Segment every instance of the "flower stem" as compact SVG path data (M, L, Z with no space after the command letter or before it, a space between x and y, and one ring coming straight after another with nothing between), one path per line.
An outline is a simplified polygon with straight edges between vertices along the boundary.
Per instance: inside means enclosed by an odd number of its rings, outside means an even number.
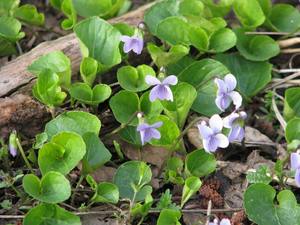
M85 177L85 175L81 175L76 185L75 189L71 198L71 205L74 205L74 203L77 191L78 191L79 187L83 181Z
M31 172L32 173L34 174L33 168L32 167L26 156L21 144L19 138L16 138L16 142L19 150L23 158L23 159L25 162L28 168Z

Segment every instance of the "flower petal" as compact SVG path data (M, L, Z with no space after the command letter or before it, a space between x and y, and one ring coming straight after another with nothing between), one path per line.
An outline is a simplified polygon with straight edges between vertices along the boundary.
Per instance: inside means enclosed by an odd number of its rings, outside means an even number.
M13 146L9 145L9 154L10 152L11 156L16 157L17 153L17 149Z
M148 85L152 85L150 86L161 84L161 81L157 78L154 76L148 75L145 77L145 81Z
M178 82L178 78L174 75L169 75L171 76L167 76L162 82L162 84L167 85L176 85Z
M229 92L233 91L236 87L237 83L237 81L234 75L230 74L229 74L225 76L224 81L227 87L227 91Z
M244 120L247 118L247 113L243 111L242 111L239 113L241 118Z
M218 95L215 100L215 102L217 106L220 110L224 112L229 106L231 102L231 98L226 94L222 95Z
M218 142L219 142L213 135L212 137L207 139L203 139L203 146L205 151L209 153L211 153L215 152L218 148Z
M137 131L142 131L149 128L150 126L150 125L146 123L143 123L137 126Z
M233 91L229 93L229 95L231 98L233 102L233 105L234 103L236 109L240 108L240 107L242 104L242 97L238 92L234 91Z
M240 129L237 139L237 141L241 142L244 138L245 136L245 129L242 127L240 127Z
M227 137L223 134L219 134L215 135L215 137L216 141L217 139L218 147L224 148L228 147L229 143L229 141Z
M126 53L128 53L132 50L133 46L132 42L130 41L126 42L125 41L123 51Z
M161 137L161 135L159 131L153 128L150 128L145 131L144 140L145 142L149 142L153 139L160 139Z
M300 187L300 169L297 169L295 175L295 181L297 186Z
M237 141L241 141L242 140L244 135L243 128L239 126L233 126L228 135L228 138L229 142ZM241 133L242 131L242 135Z
M144 44L143 39L137 37L133 37L135 38L132 38L132 50L137 54L141 54L141 53L143 49Z
M225 218L220 221L220 225L231 225L231 223L229 219Z
M217 114L216 114L212 116L209 121L209 125L211 129L212 129L215 134L221 132L221 131L223 127L223 121L221 117Z
M120 39L122 42L126 43L131 41L131 37L130 37L126 35L122 35Z
M150 95L150 101L152 102L156 100L157 99L164 100L168 100L173 101L173 95L171 89L166 85L157 85L151 90Z
M155 123L149 126L151 126L151 128L159 128L164 124L162 123L164 122L160 121Z
M220 79L217 78L214 80L218 88L218 92L217 90L218 95L221 94L227 93L227 87L224 81Z
M202 138L202 139L206 139L210 138L213 134L213 130L209 127L204 124L206 123L201 123L203 124L200 124L197 126L200 134Z
M227 128L232 128L233 125L236 119L237 119L241 116L237 113L234 112L232 113L223 119L223 126Z
M140 132L140 137L142 145L146 144L145 143L145 134L146 130L142 130L138 131Z
M295 170L299 168L300 168L300 155L297 153L291 153L290 158L291 165L291 169Z

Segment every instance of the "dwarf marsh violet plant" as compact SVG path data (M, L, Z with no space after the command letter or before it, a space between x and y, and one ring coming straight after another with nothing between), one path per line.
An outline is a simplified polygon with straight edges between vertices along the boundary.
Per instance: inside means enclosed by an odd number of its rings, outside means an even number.
M173 94L169 86L172 85L176 85L178 82L177 76L173 75L168 76L161 81L157 78L149 75L148 74L145 78L146 83L149 85L154 86L150 92L150 96L149 97L151 102L152 102L158 99L161 100L166 100L173 101Z
M15 132L12 132L9 137L9 153L14 157L16 157L17 153L17 149L16 134Z
M295 181L297 186L300 187L300 157L299 153L291 153L290 159L291 165L291 169L295 171L296 172L295 175Z
M121 41L124 42L124 46L123 50L125 53L129 53L131 51L139 55L142 52L144 44L143 38L140 37L135 35L130 37L131 36L124 35L122 36L121 37Z
M231 102L234 104L236 109L237 109L241 106L242 102L242 98L240 94L234 90L236 87L237 83L236 78L231 74L229 74L224 77L224 80L216 78L215 82L218 88L217 95L215 102L218 108L223 112L230 106Z
M228 136L228 138L229 142L238 141L242 141L242 138L243 140L245 134L244 125L244 120L245 120L247 116L246 112L243 111L238 113L234 112L229 115L223 119L223 124L225 128L229 128L230 130Z
M225 218L221 220L220 223L219 223L218 219L214 219L214 221L209 223L209 225L231 225L231 223L229 219Z
M206 152L215 152L219 147L224 148L228 147L229 143L229 141L227 137L223 134L222 135L223 122L222 118L219 115L215 114L210 118L209 122L209 126L208 127L206 123L207 122L203 121L198 126L198 128L203 140L203 146Z

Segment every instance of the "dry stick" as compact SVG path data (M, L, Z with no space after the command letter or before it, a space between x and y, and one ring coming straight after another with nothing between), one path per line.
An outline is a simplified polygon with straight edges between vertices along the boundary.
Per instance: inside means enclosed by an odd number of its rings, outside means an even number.
M299 53L300 52L300 48L291 48L289 49L283 49L282 48L281 53L286 54L290 54Z
M300 72L300 68L296 68L284 69L278 69L274 68L271 70L277 73L293 73Z
M280 81L273 84L272 84L265 89L267 90L274 89L276 87L286 82L295 78L300 77L300 72L296 72L298 73L295 73L286 77L282 79L280 79ZM273 79L272 81L274 81Z
M286 122L283 117L280 113L276 104L275 97L273 94L272 99L272 107L275 113L276 117L284 131L285 131L286 126ZM276 89L272 90L275 92L273 93L276 93Z
M286 48L300 43L300 37L293 37L295 38L291 38L283 40L279 40L278 43L281 48Z
M290 35L292 35L288 32L247 32L244 34L253 35L272 35L276 36L274 35L278 36ZM291 34L294 36L296 36L300 35L300 33L293 33L295 34Z

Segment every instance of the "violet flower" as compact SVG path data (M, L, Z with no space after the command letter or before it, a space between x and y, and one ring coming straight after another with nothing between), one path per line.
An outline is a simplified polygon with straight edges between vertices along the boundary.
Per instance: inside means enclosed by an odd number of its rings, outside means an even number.
M219 147L224 148L228 147L229 143L228 139L225 135L221 133L222 131L223 125L223 121L222 119L219 115L215 114L210 118L209 122L209 126L207 126L205 121L203 121L199 126L198 124L198 128L203 140L203 146L206 152L215 152L218 148Z
M121 41L124 42L124 47L123 49L125 53L130 53L128 52L132 51L139 55L142 51L143 49L144 43L142 38L136 35L132 36L132 37L124 35L122 36L121 37Z
M10 134L9 139L9 153L14 157L16 157L17 153L17 146L16 137L17 139L16 132L14 131Z
M142 145L143 145L148 142L149 142L153 139L159 139L161 138L161 134L160 133L157 129L163 125L163 122L157 122L151 125L150 125L146 123L140 123L142 124L138 125L137 130L140 134Z
M229 74L225 76L224 80L223 80L216 78L215 81L218 87L217 96L215 102L218 108L222 111L225 111L230 105L232 101L236 108L237 109L241 106L242 102L242 98L240 94L234 90L236 87L237 83L236 78L231 74Z
M239 113L234 112L232 113L228 116L223 119L223 126L230 129L228 136L229 142L238 141L242 141L245 135L244 124L244 120L245 120L247 116L246 112L243 111Z
M145 82L149 85L154 86L150 92L150 96L149 97L151 102L155 101L156 99L173 101L173 94L169 86L172 85L176 85L178 82L177 76L173 75L168 76L161 81L157 78L153 76L147 75L145 78Z
M291 169L296 171L295 176L295 181L297 186L300 187L300 157L299 153L291 153L290 159L291 163Z
M219 223L218 219L214 219L214 221L209 223L209 225L231 225L231 223L229 219L225 218L221 220L220 223Z

